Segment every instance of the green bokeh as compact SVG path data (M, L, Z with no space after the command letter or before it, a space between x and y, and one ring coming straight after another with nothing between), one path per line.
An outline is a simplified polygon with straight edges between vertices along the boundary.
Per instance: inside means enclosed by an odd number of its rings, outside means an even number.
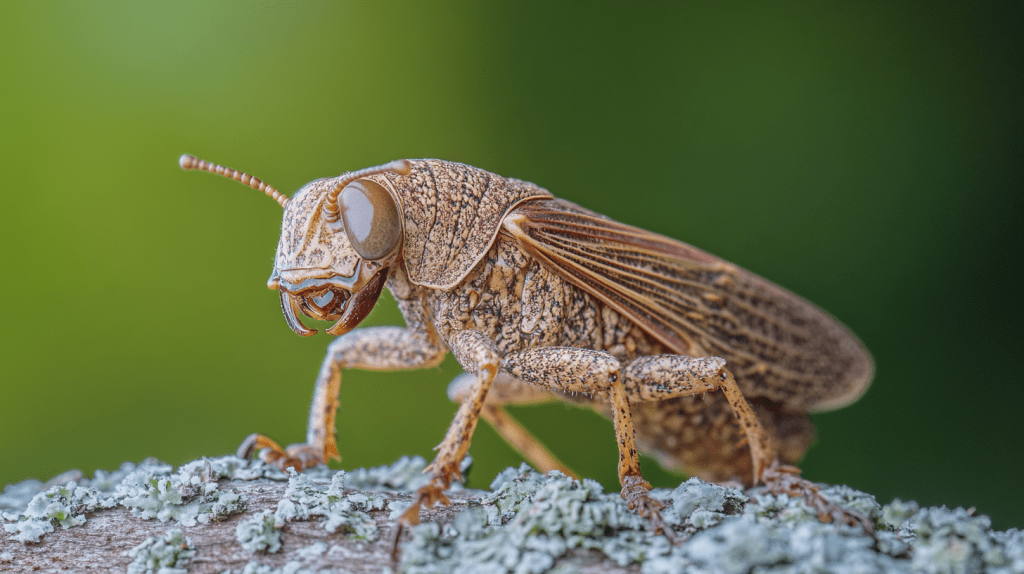
M281 213L272 201L229 181L176 168L183 151L250 172L288 193L309 180L402 157L441 157L532 181L597 211L698 245L788 287L836 314L864 339L879 365L875 383L863 400L844 410L815 416L820 439L803 464L810 479L851 484L887 501L895 495L929 504L976 506L1001 528L1024 525L1024 499L1018 495L1024 460L1019 263L1024 121L1020 2L895 7L892 3L765 3L746 8L684 4L577 5L554 3L215 3L180 1L172 3L6 3L0 11L0 233L6 250L0 300L0 484L81 468L87 472L152 455L173 463L233 451L242 437L257 430L289 443L302 438L312 384L329 338L297 338L284 324L274 294L266 289ZM460 369L451 358L440 369L392 374L345 372L338 428L344 468L385 464L404 454L431 456L455 410L443 390ZM614 488L616 458L610 423L588 412L552 404L513 412L574 468ZM473 483L484 486L498 470L520 460L483 424L473 441ZM385 297L367 323L399 324L393 301ZM657 485L678 481L645 461Z

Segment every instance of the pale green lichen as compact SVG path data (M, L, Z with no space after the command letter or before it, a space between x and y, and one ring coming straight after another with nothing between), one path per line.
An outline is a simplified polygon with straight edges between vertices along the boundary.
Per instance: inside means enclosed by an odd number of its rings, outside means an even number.
M52 487L65 485L70 481L81 487L91 487L102 493L110 494L118 483L130 472L138 467L132 462L124 462L119 469L111 472L100 470L95 471L95 477L91 480L83 478L81 471L73 470L61 474L46 483L33 479L26 480L19 483L5 486L0 496L0 516L6 513L8 520L17 520L17 518L35 495ZM156 459L148 459L142 464L157 463Z
M328 551L328 545L324 542L315 542L315 543L299 549L294 552L294 555L301 560L309 560L322 555Z
M6 485L0 495L0 518L5 518L8 520L16 520L21 513L27 506L34 496L48 488L41 481L33 479L29 479L16 484Z
M803 497L791 497L785 494L775 495L762 488L757 490L757 503L752 507L752 511L759 516L782 522L800 523L810 520L817 520L817 511L807 503ZM819 494L826 499L850 511L863 515L876 525L885 525L881 520L881 508L873 496L842 485L827 485L820 489Z
M324 554L328 549L327 543L322 542L317 542L298 550L293 553L299 561L292 560L287 562L280 568L264 565L256 561L251 561L239 572L242 574L313 574L313 571L304 568L301 561L308 561L316 558ZM228 570L222 574L230 574L234 571Z
M403 547L403 570L410 573L451 572L546 572L558 557L573 548L600 550L620 565L641 561L652 547L646 533L647 521L629 510L619 495L606 493L597 482L591 480L577 481L555 471L544 477L523 464L518 471L511 469L502 473L492 486L497 487L492 495L485 497L480 508L470 508L460 513L451 526L441 529L437 524L424 524L413 529L413 540Z
M383 510L386 506L386 499L380 495L360 493L344 494L346 473L340 470L332 476L329 484L321 485L305 474L299 474L291 471L283 499L279 501L276 511L266 510L240 522L236 529L236 537L245 549L251 552L266 551L272 553L277 552L281 546L280 529L288 522L310 520L322 517L321 525L327 532L334 533L340 531L351 534L354 539L375 540L377 535L376 525L367 512L373 510ZM327 548L325 544L321 550L319 546L303 550L307 553L317 550L322 554Z
M40 481L28 481L5 488L2 500L5 509L14 510L3 513L4 529L21 542L39 542L42 536L53 531L55 526L69 528L85 523L84 513L119 506L129 509L133 515L143 519L174 520L185 526L210 523L243 511L246 504L240 493L220 491L216 482L222 478L234 478L268 470L257 466L257 470L245 468L245 462L235 456L211 460L203 459L184 465L175 472L172 466L150 458L137 465L126 463L113 472L96 471L95 477L52 487L42 492ZM25 497L31 493L33 498L26 502Z
M133 515L145 519L156 519L162 522L173 520L184 526L191 526L218 521L244 510L245 504L239 492L220 492L217 481L221 478L232 478L235 469L223 460L218 460L216 469L211 461L204 459L181 466L176 473L170 474L170 467L157 467L143 466L129 473L115 488L115 494L120 504L130 509Z
M172 520L184 526L210 523L244 511L246 502L240 492L219 490L218 480L289 479L290 475L274 466L258 461L248 461L232 456L193 461L174 471L172 466L154 459L147 459L140 464L126 463L113 472L97 470L93 479L83 479L78 471L71 471L60 476L76 475L76 481L51 487L35 479L5 487L0 497L0 521L7 522L3 528L21 542L37 542L57 525L67 529L84 522L84 512L118 506L126 507L136 517L166 522ZM318 493L316 499L306 502L292 500L302 495L296 490L280 510L279 521L307 519L311 516L324 516L324 528L331 532L342 528L360 538L373 539L376 535L375 524L364 511L383 508L383 498L361 494L343 495L339 485L330 493ZM411 490L423 485L427 478L422 472L427 462L420 457L404 457L392 465L353 471L351 479L354 488L365 490ZM337 474L323 464L304 471L303 479L333 480ZM472 460L467 456L462 466L463 473ZM451 490L462 488L457 481Z
M642 574L807 572L876 573L1024 573L1024 535L1018 530L991 532L987 518L969 516L965 510L924 509L897 500L882 508L871 496L846 487L824 487L821 492L827 499L875 520L878 529L874 539L860 527L821 523L801 498L771 495L763 488L752 490L749 497L735 490L690 479L671 491L656 489L651 495L667 503L661 516L685 541L677 545L649 532L647 521L636 518L617 494L606 494L592 481L579 482L554 472L544 477L524 466L504 471L491 486L494 491L479 507L468 507L449 525L424 524L413 529L413 540L403 546L402 571L410 574L487 572L546 573L563 559L561 567L572 568L572 558L564 558L574 549L597 549L620 565L639 564Z
M127 552L128 556L134 558L133 562L127 567L127 574L187 574L186 564L195 555L196 551L190 539L186 538L180 529L170 529L162 537L149 537L142 543Z
M289 561L280 568L260 564L257 562L253 561L248 563L239 574L314 574L314 572L302 567L301 563L294 561ZM230 574L233 572L229 570L222 574Z
M253 553L264 551L271 553L277 553L281 547L281 533L275 522L274 512L268 509L262 512L240 521L236 528L236 537L244 549Z
M843 572L907 572L905 566L895 559L872 550L873 541L864 532L853 527L828 525L809 521L801 523L766 521L753 514L745 514L725 520L715 528L699 532L683 545L670 547L666 553L654 556L642 564L643 574L664 574L690 572L718 572L739 574L749 572L813 572L820 571Z
M916 503L897 500L882 507L871 496L846 487L821 487L822 496L866 517L876 526L874 539L859 527L822 523L802 498L771 494L763 487L744 492L691 479L674 489L655 489L650 495L666 504L661 517L682 541L679 545L649 531L650 522L631 513L617 493L606 493L595 481L577 481L555 472L545 476L523 466L500 473L483 499L470 499L454 520L444 525L426 523L412 529L413 540L403 545L401 569L409 573L522 572L571 571L580 555L596 550L616 563L638 569L644 574L752 572L871 572L1024 574L1024 534L1019 530L992 532L989 519L962 509L920 508ZM0 498L5 530L22 542L38 541L45 533L83 523L87 512L120 504L138 516L194 524L213 521L243 510L239 494L221 491L218 480L288 479L288 485L276 508L245 518L235 530L239 541L250 552L275 552L281 548L281 528L293 520L317 520L325 530L346 532L348 539L376 540L377 532L368 511L391 510L392 519L404 509L387 505L378 490L409 489L423 485L423 458L404 458L392 465L347 473L316 467L298 476L258 462L249 464L233 456L192 462L176 470L153 459L86 479L50 486L32 480L6 488ZM278 569L250 561L243 573L299 574L326 555L350 556L353 550L318 542L295 551L294 559ZM344 493L345 486L371 492ZM14 559L7 553L0 556L0 563Z
M427 484L430 479L429 474L423 473L428 461L419 456L403 456L393 464L370 468L362 468L348 471L346 481L350 488L361 490L390 490L413 491ZM460 464L460 480L453 481L450 491L461 490L465 481L465 474L472 463L472 457L467 455Z
M308 520L315 517L323 517L322 526L329 532L333 533L339 530L353 534L356 539L372 540L376 539L377 529L373 520L366 512L373 510L383 510L386 506L386 499L381 495L358 493L348 495L344 494L346 472L340 470L332 478L326 489L317 484L309 477L304 474L291 473L284 497L279 503L275 515L277 528L287 522L298 520Z
M346 481L352 488L360 490L414 490L426 485L430 477L422 472L427 467L427 462L424 458L417 456L403 456L393 464L370 468L364 468L348 471Z
M944 507L924 509L914 515L910 520L915 538L911 563L915 571L930 574L986 572L1024 572L1024 532L1015 529L1002 533L992 533L990 519L985 516L973 516L967 511L961 508L951 510Z
M17 540L24 543L40 541L42 536L53 531L55 526L66 529L83 524L87 521L84 513L115 506L116 502L93 488L78 486L73 482L69 482L65 485L54 486L43 492L36 494L12 524L5 524L3 528ZM12 515L5 513L4 517L6 521Z
M909 501L905 502L897 498L883 508L880 516L883 526L894 529L899 528L904 524L920 510L920 506L914 501Z
M717 524L727 516L738 514L742 511L749 499L741 491L705 482L692 477L671 491L657 490L652 493L653 497L673 501L662 512L663 519L670 525L689 525L699 529L708 528Z

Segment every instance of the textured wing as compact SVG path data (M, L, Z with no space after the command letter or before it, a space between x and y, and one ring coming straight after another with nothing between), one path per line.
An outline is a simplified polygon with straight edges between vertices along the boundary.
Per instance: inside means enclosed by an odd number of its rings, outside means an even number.
M686 355L712 355L725 357L743 392L749 397L761 397L797 410L831 410L853 402L865 391L873 375L873 361L858 339L843 325L818 307L758 276L687 244L612 220L562 199L528 201L514 208L503 221L503 228L520 242L523 248L547 267L626 316L675 353Z

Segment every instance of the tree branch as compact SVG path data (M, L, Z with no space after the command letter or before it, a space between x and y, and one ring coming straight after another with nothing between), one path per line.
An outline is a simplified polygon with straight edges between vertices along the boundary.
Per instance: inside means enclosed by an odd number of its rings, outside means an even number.
M585 573L627 572L664 573L695 570L745 572L757 567L852 569L883 571L979 571L985 567L1024 573L1024 532L991 532L988 518L961 509L927 508L896 500L882 508L871 496L842 486L823 488L822 493L833 502L869 517L877 529L874 537L859 527L821 523L801 499L772 495L762 488L743 492L691 479L673 490L659 489L652 494L667 504L661 515L674 532L675 542L649 531L650 522L629 511L617 493L605 493L596 481L576 481L555 472L545 477L524 466L504 471L492 484L492 491L456 490L450 493L451 506L424 510L422 524L402 532L399 563L391 560L397 517L411 502L412 492L425 481L422 458L405 458L390 466L346 472L319 467L291 476L257 462L248 465L233 456L192 462L176 470L152 459L89 479L71 475L46 486L33 480L6 488L0 498L5 533L0 533L0 572L57 571L134 572L248 573L373 572L544 572L557 567Z

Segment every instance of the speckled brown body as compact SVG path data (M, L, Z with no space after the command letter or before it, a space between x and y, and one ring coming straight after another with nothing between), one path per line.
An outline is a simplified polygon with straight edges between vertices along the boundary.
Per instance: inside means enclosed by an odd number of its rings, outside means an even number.
M807 496L824 516L835 511L810 484L778 465L799 459L814 436L806 411L835 409L855 400L869 384L874 366L861 344L843 325L813 305L759 277L689 245L616 222L551 195L535 184L501 177L470 166L437 160L405 160L312 182L289 199L255 179L184 155L180 165L228 175L274 197L286 210L270 287L279 290L287 324L301 336L316 333L298 322L298 314L337 321L327 332L340 335L330 346L316 385L306 442L283 449L264 435L251 435L238 451L244 456L261 446L263 460L300 468L338 456L333 424L343 369L395 370L435 366L451 351L467 373L450 384L449 396L461 405L428 470L433 476L400 522L415 524L421 506L443 501L481 416L540 469L567 469L504 411L504 405L564 399L593 408L614 420L622 495L637 512L659 523L658 508L639 469L638 449L652 453L664 466L715 480L764 481L776 490ZM352 329L367 315L385 284L398 301L407 326Z
M541 264L521 250L516 242L505 234L500 234L482 261L460 284L449 290L421 290L423 299L433 318L433 323L441 337L446 339L454 332L466 329L478 330L492 339L502 355L533 348L566 346L602 350L622 360L663 352L663 346L649 339L642 330Z
M666 348L629 319L540 264L522 251L513 238L501 233L487 255L459 285L444 291L412 287L403 276L394 276L387 287L402 297L398 299L402 310L424 304L432 317L432 327L444 341L454 333L466 329L478 330L494 341L501 355L537 348L569 346L604 351L625 363L639 357L666 353ZM655 456L664 467L712 480L751 480L750 450L741 444L744 437L725 398L716 393L631 404L633 423L641 450ZM814 431L805 413L788 412L752 391L748 397L779 450L782 462L797 462L811 442ZM569 401L611 416L607 398L591 396L580 388L553 391L549 398ZM510 381L511 392L516 392L515 383ZM557 379L557 371L547 375Z

